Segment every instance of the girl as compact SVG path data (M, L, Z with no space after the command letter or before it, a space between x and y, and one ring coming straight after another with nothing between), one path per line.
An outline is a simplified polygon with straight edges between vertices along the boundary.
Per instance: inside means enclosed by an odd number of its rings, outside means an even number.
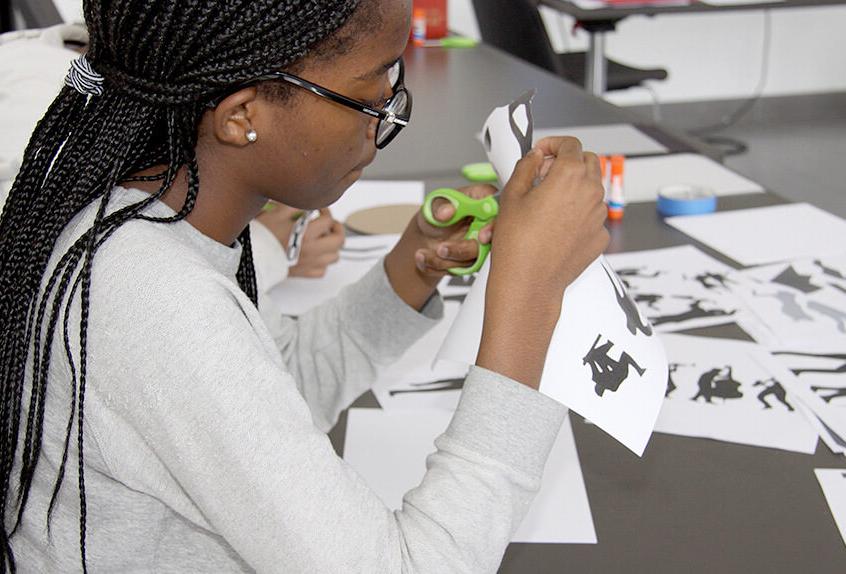
M103 0L84 4L91 45L34 132L0 220L0 370L2 378L2 557L5 571L398 572L494 572L535 491L566 409L535 391L565 288L607 245L598 162L572 139L544 140L519 164L502 197L493 250L482 344L451 425L437 442L421 485L407 494L402 510L392 513L334 453L325 434L343 408L368 387L378 367L396 358L439 319L442 303L434 288L446 269L474 260L478 245L461 239L463 227L441 231L413 218L395 249L367 275L334 300L295 320L278 317L265 323L257 312L248 223L269 199L307 210L332 204L409 119L411 99L403 83L401 56L408 38L410 0ZM437 217L448 218L452 208L440 205Z

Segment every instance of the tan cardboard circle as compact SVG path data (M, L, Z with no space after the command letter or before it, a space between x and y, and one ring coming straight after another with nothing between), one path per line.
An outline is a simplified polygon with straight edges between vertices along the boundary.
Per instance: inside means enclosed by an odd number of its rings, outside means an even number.
M375 207L355 212L347 217L345 224L350 230L364 235L387 234L398 234L403 232L411 219L415 216L420 207L419 205L405 204L398 204Z

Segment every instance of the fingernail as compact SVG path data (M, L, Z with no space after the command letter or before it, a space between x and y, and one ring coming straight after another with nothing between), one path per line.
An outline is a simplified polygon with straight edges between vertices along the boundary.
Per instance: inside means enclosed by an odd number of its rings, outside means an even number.
M443 206L438 209L437 215L439 219L446 219L449 215L450 208L447 206Z
M445 258L449 255L449 251L447 247L444 245L442 245L437 248L437 253L439 257Z
M487 229L483 229L480 233L479 238L480 242L483 243L489 243L491 239L491 231Z
M421 252L416 252L415 255L415 262L418 269L422 271L425 270L425 257L423 253Z

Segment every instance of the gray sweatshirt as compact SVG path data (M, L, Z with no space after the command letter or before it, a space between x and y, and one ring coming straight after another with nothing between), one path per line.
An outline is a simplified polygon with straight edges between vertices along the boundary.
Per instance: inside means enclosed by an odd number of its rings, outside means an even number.
M406 494L401 511L388 510L356 472L335 454L325 433L345 407L371 384L378 369L394 360L441 317L442 301L435 296L420 313L405 305L391 289L381 264L334 299L295 320L280 316L266 323L235 281L241 250L213 241L186 222L162 224L136 220L123 225L96 255L93 268L88 336L88 380L85 397L84 456L87 503L87 552L89 572L367 572L494 572L539 486L545 461L566 412L560 404L518 383L481 368L470 370L459 406L447 431L437 439L421 484ZM72 572L81 570L75 428L66 476L47 536L46 511L61 456L71 397L71 373L59 332L52 355L43 449L24 522L12 541L20 572ZM93 222L93 204L69 223L54 253L54 261ZM110 211L146 197L142 191L116 188ZM70 337L78 370L79 298L72 307ZM174 213L159 202L148 213L161 216Z

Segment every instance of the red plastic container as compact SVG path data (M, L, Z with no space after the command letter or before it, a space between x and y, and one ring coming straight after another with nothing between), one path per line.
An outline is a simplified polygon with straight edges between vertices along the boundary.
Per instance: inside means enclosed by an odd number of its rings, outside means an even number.
M421 10L425 12L426 25L425 30L425 39L437 39L445 37L448 33L447 14L447 0L413 0L413 5L412 14L419 14ZM412 29L412 34L415 27L413 24Z

